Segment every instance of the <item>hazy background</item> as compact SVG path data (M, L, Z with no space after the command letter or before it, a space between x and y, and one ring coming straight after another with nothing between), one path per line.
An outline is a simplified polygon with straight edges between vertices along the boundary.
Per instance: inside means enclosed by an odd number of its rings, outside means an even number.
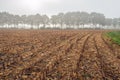
M6 11L11 13L13 14L17 14L21 15L26 14L34 14L38 13L42 14L46 14L50 16L51 15L56 14L60 12L77 11L95 12L99 12L104 14L107 17L111 18L120 17L120 9L119 11L120 5L120 0L0 0L0 12L2 11Z

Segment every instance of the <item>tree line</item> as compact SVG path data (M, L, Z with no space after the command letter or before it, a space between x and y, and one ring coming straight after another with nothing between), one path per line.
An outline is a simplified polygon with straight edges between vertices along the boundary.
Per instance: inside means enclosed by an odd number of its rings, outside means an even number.
M98 25L103 27L106 26L112 26L117 27L115 26L120 26L120 18L107 18L103 15L105 14L93 12L92 13L82 12L74 12L60 13L56 14L58 15L53 15L49 17L46 15L37 14L33 15L14 15L7 12L0 12L0 23L1 29L4 25L4 28L27 28L29 24L29 28L35 29L34 28L40 29L51 28L57 28L61 29L68 28L84 28L86 24L87 25L95 26L96 27Z

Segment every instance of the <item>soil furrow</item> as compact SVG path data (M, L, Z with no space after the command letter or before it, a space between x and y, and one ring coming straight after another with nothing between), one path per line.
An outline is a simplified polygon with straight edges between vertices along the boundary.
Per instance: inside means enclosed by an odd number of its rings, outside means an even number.
M106 47L106 45L103 41L101 37L101 34L98 34L96 38L96 44L98 48L100 56L100 60L102 61L102 65L104 65L102 67L104 72L106 76L106 79L111 80L119 80L120 78L120 62L109 49L110 48Z
M66 56L67 54L66 54L66 51L67 49L71 48L72 43L71 45L69 45L70 43L69 41L74 40L73 38L67 41L68 42L60 46L60 47L62 46L63 48L58 48L58 50L56 49L57 51L52 52L52 55L49 56L49 57L43 58L43 60L36 63L33 67L30 67L34 69L37 67L38 70L41 72L41 74L47 73L53 66L56 66L58 64L58 61L61 61L61 57ZM64 48L65 47L65 45L68 45L68 46L66 46L66 49ZM37 66L41 66L41 67L37 67ZM46 63L43 65L43 63ZM33 71L36 71L36 70L33 70ZM55 53L54 55L53 53ZM26 71L25 69L24 71ZM45 74L44 76L46 76ZM47 71L47 72L44 71ZM58 51L58 50L60 50ZM61 52L61 51L63 51ZM70 52L68 51L68 52ZM56 53L58 53L56 54ZM43 69L41 70L41 69ZM69 44L68 44L69 43ZM65 49L65 50L64 50ZM35 67L34 66L35 66ZM25 72L26 73L26 72ZM31 73L32 73L32 72Z
M106 40L105 35L103 38L103 33L107 32L109 31L101 30L62 30L32 30L28 31L24 30L17 30L19 31L11 30L12 31L6 30L2 30L4 31L0 31L0 79L3 80L120 80L120 63L119 52L120 52L119 48L116 44L112 44L112 42Z
M77 38L75 40L74 39L72 43L72 40L70 44L73 46L71 47L69 52L66 52L69 54L65 56L64 55L60 57L61 58L57 60L57 65L54 65L52 69L48 72L49 76L48 74L49 79L51 76L51 79L53 75L55 79L56 78L59 77L59 80L68 79L69 79L73 76L70 75L73 74L74 68L75 68L75 64L74 64L77 60L74 58L78 56L78 52L79 50L77 46L76 48L78 39L80 40L86 36L86 35L81 36L83 37ZM60 74L58 77L57 74Z
M99 52L99 50L97 44L95 40L95 36L94 38L93 41L94 39L94 44L97 51L97 57L100 64L98 64L100 67L100 71L102 75L102 80L106 80L106 76L103 68L104 66L103 61Z
M88 36L87 37L83 43L83 45L81 51L79 53L79 58L77 63L76 70L75 69L77 76L78 80L80 78L79 73L79 69L81 62L82 61L84 56L83 57L84 53L86 44L88 40L92 34Z
M39 55L37 55L37 56L36 55L34 56L35 58L31 57L31 60L30 59L29 60L27 60L27 62L24 62L24 64L23 65L18 65L19 67L17 67L17 70L13 71L10 72L10 73L13 73L13 72L19 73L19 71L23 70L29 66L34 65L34 63L35 63L39 61L39 58L40 60L43 60L42 57L44 58L45 56L48 57L52 55L52 53L50 49L50 53L49 50L46 49L44 51L42 51L43 53L40 53L44 55L41 55L39 54ZM56 45L54 48L52 49L54 53L54 50L57 50L57 48L59 48L59 46L57 47ZM62 41L62 43L59 44L63 44L65 42L69 41L70 40ZM46 50L48 51L48 54L46 54L44 52L46 52ZM72 37L70 39L73 39ZM9 74L10 76L11 74ZM54 46L54 45L51 45ZM5 74L8 75L8 74ZM28 63L28 62L30 62ZM75 36L74 36L75 37ZM49 49L49 48L48 48ZM36 57L35 56L36 56ZM8 72L8 71L7 71ZM14 75L15 75L15 74Z

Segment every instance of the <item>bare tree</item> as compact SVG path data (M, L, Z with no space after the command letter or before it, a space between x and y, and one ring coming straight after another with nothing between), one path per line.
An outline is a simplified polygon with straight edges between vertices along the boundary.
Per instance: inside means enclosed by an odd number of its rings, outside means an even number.
M51 20L52 25L53 25L55 28L58 23L58 16L56 15L52 15L50 20Z
M64 21L64 13L60 13L56 16L58 16L58 22L60 25L62 30L63 27Z
M42 20L43 28L47 27L46 26L49 22L49 17L46 15L42 15Z

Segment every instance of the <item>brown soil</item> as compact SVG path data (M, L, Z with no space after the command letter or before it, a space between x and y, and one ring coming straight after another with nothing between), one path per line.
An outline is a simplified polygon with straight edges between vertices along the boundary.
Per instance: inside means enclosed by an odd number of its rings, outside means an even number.
M49 30L0 30L0 80L120 80L120 46L111 43L110 40L101 35L108 31L100 30Z

